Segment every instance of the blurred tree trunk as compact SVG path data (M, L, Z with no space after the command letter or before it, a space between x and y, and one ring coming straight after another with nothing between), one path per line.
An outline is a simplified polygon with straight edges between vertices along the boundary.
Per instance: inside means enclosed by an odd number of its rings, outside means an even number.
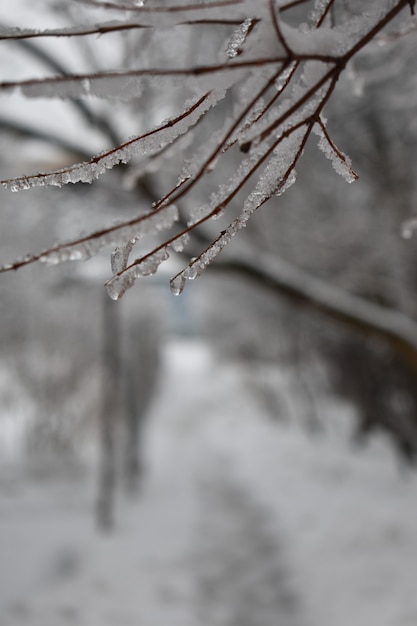
M117 424L121 407L120 386L120 331L119 308L105 293L103 299L103 350L102 354L103 376L102 405L100 416L100 454L97 507L96 513L98 526L106 531L114 526L114 507L116 476L116 442Z

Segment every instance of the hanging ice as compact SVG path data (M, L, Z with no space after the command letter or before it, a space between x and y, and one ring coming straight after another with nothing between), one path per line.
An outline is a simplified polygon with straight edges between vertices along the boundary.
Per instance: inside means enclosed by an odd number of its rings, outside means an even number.
M137 240L138 239L132 239L125 244L121 246L116 248L113 252L111 256L111 268L113 273L115 274L123 270L127 267L129 256L132 249Z
M183 275L179 274L171 279L170 284L170 289L172 294L176 296L179 296L182 292L184 288L185 283L185 279Z
M137 261L129 267L112 277L106 284L106 288L109 295L113 300L117 300L121 298L128 289L131 288L139 277L148 276L152 275L156 273L161 263L169 258L169 254L166 247L163 248L153 253L148 255L141 260Z
M112 256L112 263L113 271L120 272L127 261L130 251L134 243L146 235L151 235L170 228L178 218L178 209L174 204L140 216L127 223L116 224L98 232L92 233L72 242L59 244L39 255L38 260L48 265L55 265L63 262L72 261L87 260L98 253L104 246L113 246L117 247Z

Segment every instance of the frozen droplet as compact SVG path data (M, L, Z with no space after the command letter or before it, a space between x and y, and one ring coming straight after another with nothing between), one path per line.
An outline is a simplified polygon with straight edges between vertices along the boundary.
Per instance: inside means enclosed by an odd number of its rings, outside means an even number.
M118 288L118 286L113 283L107 283L106 285L106 289L109 296L112 300L117 301L121 296L120 297L120 292Z
M185 283L185 279L183 275L179 274L170 280L170 289L172 294L176 296L179 296L182 292L184 288Z

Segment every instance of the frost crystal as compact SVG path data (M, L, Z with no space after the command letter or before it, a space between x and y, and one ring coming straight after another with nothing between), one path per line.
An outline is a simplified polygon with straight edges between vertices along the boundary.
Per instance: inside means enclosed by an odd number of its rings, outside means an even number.
M253 24L253 18L247 18L240 26L232 35L227 45L226 53L228 57L233 58L237 56L240 52L240 48L245 41L248 34Z
M182 252L190 240L190 236L188 233L184 233L183 235L176 239L172 242L171 246L174 251L179 253Z
M324 13L327 9L328 7L328 0L315 0L314 7L314 8L309 14L309 20L313 22L314 24L318 23Z
M281 71L275 83L275 88L279 93L283 90L291 76L298 64L294 61L288 65L283 71Z
M330 142L329 138L324 131L324 125L315 124L314 128L314 132L320 135L320 139L318 143L318 147L331 162L334 169L340 175L349 183L356 181L358 177L352 167L352 163L350 158L339 150L334 144Z
M15 181L11 181L10 184L3 183L3 186L8 187L12 192L16 192L29 189L31 186L28 179L20 179Z

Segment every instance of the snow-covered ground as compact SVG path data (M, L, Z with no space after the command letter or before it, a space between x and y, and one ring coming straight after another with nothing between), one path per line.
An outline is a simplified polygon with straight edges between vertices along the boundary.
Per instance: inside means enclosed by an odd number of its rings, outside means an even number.
M353 449L336 427L313 439L295 423L272 423L249 394L238 367L219 363L204 344L193 342L174 342L167 345L158 396L152 408L147 433L147 474L140 497L132 503L119 495L116 530L109 535L96 533L92 517L93 485L89 473L55 471L30 477L4 470L0 477L0 626L108 626L277 626L411 626L417 624L417 529L417 475L399 471L391 453L381 442L361 451Z

